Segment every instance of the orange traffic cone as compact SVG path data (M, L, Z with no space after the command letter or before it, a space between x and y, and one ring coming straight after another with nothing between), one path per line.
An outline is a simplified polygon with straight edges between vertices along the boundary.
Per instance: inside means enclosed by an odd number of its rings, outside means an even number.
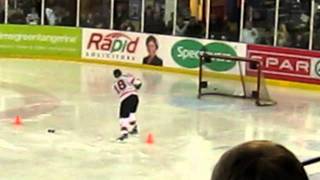
M149 133L147 137L146 142L148 144L153 144L154 142L154 137L152 133Z
M14 123L14 125L22 125L21 117L20 116L16 116Z

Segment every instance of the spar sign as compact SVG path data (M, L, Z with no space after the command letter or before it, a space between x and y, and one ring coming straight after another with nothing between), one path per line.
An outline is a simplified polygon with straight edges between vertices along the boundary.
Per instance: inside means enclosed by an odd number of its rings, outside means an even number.
M102 30L88 29L84 29L83 34L82 57L87 58L95 59L114 60L120 60L133 62L138 59L136 55L137 49L140 42L140 36L134 33L126 33L118 31Z
M241 44L232 44L224 42L206 41L200 41L193 39L183 39L175 42L171 49L171 56L174 61L181 67L190 69L194 69L199 67L200 53L205 51L211 54L223 55L230 56L243 56L241 50L245 50L245 47L241 47ZM239 73L238 68L236 65L236 61L227 60L223 59L212 59L212 62L205 64L208 70L219 72Z
M297 82L312 83L320 84L320 52L310 51L297 49L281 48L269 47L265 46L253 45L248 45L248 57L259 60L263 62L263 70L266 77L276 79L293 81ZM255 70L250 69L250 67L247 67L247 73L250 74Z

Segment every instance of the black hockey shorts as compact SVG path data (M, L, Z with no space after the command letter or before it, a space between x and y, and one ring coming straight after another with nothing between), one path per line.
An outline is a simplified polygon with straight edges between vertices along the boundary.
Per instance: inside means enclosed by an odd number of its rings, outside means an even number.
M131 95L125 99L121 102L120 109L120 118L127 118L129 117L131 113L135 113L137 110L139 102L139 99L137 95Z

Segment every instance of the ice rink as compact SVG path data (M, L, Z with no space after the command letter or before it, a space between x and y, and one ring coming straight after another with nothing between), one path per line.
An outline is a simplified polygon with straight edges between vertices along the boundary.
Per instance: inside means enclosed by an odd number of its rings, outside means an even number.
M118 137L119 129L117 116L118 112L118 98L111 88L113 82L112 71L115 67L103 65L82 64L62 62L0 59L0 180L32 180L36 179L55 180L162 180L209 180L213 167L223 152L236 145L249 140L262 139L272 140L284 145L296 154L299 159L304 160L320 155L320 93L308 91L269 86L269 90L273 98L278 102L278 106L268 107L257 107L252 100L237 99L215 96L207 97L202 100L197 100L197 77L193 76L159 72L139 69L122 68L124 72L129 72L141 78L144 84L140 92L141 102L139 111L137 115L141 132L139 137L131 138L125 145L109 141ZM320 165L315 164L306 168L312 180L319 179ZM155 142L151 145L144 143L149 132L153 134ZM23 124L19 126L12 125L17 115L21 116ZM49 128L57 130L54 134L46 132Z

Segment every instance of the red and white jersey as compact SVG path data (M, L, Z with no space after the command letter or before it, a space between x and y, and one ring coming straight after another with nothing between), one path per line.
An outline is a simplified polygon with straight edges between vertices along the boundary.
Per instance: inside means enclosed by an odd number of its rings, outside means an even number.
M121 101L130 96L131 95L137 95L137 90L135 86L135 83L139 81L140 83L140 80L136 78L132 75L128 74L123 74L125 75L120 76L114 84L113 83L113 88L117 93L120 97L120 99Z

